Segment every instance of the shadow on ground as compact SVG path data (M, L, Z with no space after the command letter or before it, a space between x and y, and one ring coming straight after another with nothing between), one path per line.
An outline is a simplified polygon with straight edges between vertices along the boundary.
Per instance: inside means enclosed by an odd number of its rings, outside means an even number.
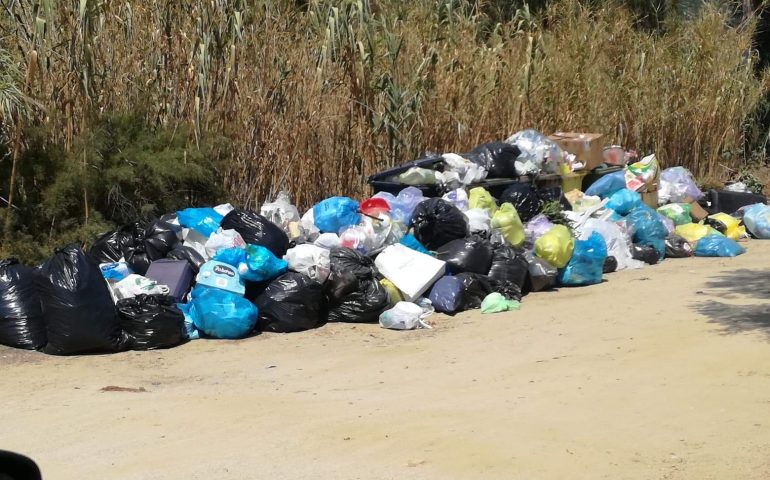
M693 309L699 313L709 318L709 322L721 325L723 334L733 334L754 331L759 331L765 334L770 341L770 269L741 269L729 272L725 272L708 280L704 289L698 293L711 298L707 298L693 305ZM736 303L719 301L722 299L733 300Z

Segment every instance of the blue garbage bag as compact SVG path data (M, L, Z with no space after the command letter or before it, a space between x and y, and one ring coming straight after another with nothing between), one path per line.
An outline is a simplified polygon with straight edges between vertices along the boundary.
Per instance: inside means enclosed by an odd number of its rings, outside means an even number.
M181 311L184 316L184 325L185 329L183 333L186 339L192 340L200 338L199 332L195 326L192 317L192 302L187 303L176 303L177 308Z
M588 188L585 192L586 195L594 196L598 196L603 199L608 197L619 190L627 187L626 186L625 179L623 170L604 176L588 187Z
M626 188L622 188L611 195L606 205L606 207L613 210L621 215L627 215L633 210L642 205L641 196L636 192Z
M433 286L429 294L429 299L436 311L450 314L459 311L462 305L463 289L463 281L459 278L452 276L444 276L437 281Z
M183 227L192 229L207 237L217 231L221 222L224 217L215 211L213 208L206 207L204 208L189 208L176 212L179 224Z
M237 268L239 275L242 280L257 282L268 281L278 277L288 271L288 263L284 260L277 257L267 248L260 246L248 244L245 249L240 247L220 248L214 255L213 260L222 262Z
M403 235L399 243L407 247L422 253L429 255L431 254L412 234L408 233Z
M585 240L575 240L575 244L572 255L568 263L559 273L559 281L562 286L578 286L591 285L601 283L604 262L607 257L607 248L606 243L602 235L595 231Z
M189 314L196 329L211 337L223 339L236 339L244 337L254 329L258 318L258 310L256 306L243 297L228 291L204 286L196 286L191 294L193 298L189 307Z
M762 239L770 239L770 206L763 204L754 204L746 209L743 216L743 221L748 231L757 238Z
M667 235L667 230L664 224L660 220L656 211L645 205L641 205L635 209L625 217L627 223L634 232L633 237L633 243L650 246L654 248L658 252L660 260L664 259L665 253L665 239Z
M697 241L695 247L694 252L695 256L708 257L733 257L745 253L745 249L733 240L724 236L711 234L704 237Z
M343 228L358 224L360 220L360 214L358 213L359 203L348 197L340 197L336 196L325 199L313 207L313 215L315 226L323 233L334 233L338 234Z

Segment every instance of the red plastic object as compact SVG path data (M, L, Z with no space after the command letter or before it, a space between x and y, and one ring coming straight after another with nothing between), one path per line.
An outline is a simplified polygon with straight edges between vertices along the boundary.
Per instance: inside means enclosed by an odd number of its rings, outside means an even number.
M360 204L360 210L363 214L371 216L377 216L383 213L386 213L390 211L390 207L384 198L371 198L364 201Z

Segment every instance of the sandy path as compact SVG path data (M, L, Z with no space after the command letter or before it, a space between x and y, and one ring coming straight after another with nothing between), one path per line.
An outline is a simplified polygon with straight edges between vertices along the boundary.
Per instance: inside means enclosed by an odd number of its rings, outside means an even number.
M373 325L329 325L315 331L289 335L263 335L242 341L196 341L169 351L66 358L0 349L0 447L23 452L38 460L46 480L103 479L295 479L299 478L374 479L520 478L533 479L770 479L770 243L754 241L747 254L735 259L670 260L643 270L611 274L603 285L528 296L520 313L489 315L471 311L452 318L434 315L434 331L390 332ZM143 393L99 391L109 385L146 389Z

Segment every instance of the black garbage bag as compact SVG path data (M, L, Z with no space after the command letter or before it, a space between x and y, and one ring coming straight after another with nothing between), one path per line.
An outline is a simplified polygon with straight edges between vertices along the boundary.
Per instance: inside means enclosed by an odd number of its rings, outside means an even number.
M48 343L43 351L48 354L65 355L98 352L117 352L124 346L125 341L107 285L98 266L78 246L69 246L61 249L56 249L54 254L39 267L36 277L36 284L39 294L46 327Z
M176 302L172 297L165 295L143 295L119 300L116 305L121 326L127 335L126 348L132 350L148 350L173 347L185 342L185 333L184 315L176 306Z
M611 273L617 271L618 264L617 259L613 256L607 256L603 264L602 273Z
M386 290L375 278L370 279L359 280L357 290L344 296L333 304L331 298L328 311L328 322L349 322L362 323L377 322L381 313L388 309L389 305L389 298Z
M436 251L438 259L445 261L450 272L454 274L465 272L470 272L484 275L488 273L492 262L493 251L492 246L489 241L477 235L474 235L468 238L453 240L442 246Z
M500 204L507 202L513 205L521 218L522 222L526 223L534 217L540 212L541 204L541 199L536 188L529 184L525 183L515 183L506 189L500 197Z
M636 244L632 244L632 258L642 261L650 265L653 265L658 263L660 259L660 256L658 252L654 247L646 245Z
M312 329L319 325L325 305L324 289L322 284L313 280L308 276L300 273L288 272L273 280L262 294L258 297L256 302L259 312L258 328L263 331L283 333L297 332Z
M494 287L487 276L473 273L466 272L456 275L455 278L459 279L463 282L462 295L462 299L460 305L459 310L467 310L480 308L482 302L486 296L495 291Z
M665 240L665 258L687 258L693 256L694 254L692 247L688 241L679 235L673 234L669 234Z
M558 269L546 261L533 255L529 251L524 255L528 263L528 275L523 289L523 293L537 292L550 289L556 285L558 273Z
M279 258L283 257L289 247L289 239L285 232L262 215L252 211L243 209L234 209L225 216L219 226L224 230L231 229L236 230L247 244L259 245L266 248Z
M335 247L330 250L330 272L339 274L344 273L349 273L360 279L365 279L372 278L378 274L377 269L372 258L366 256L355 250L344 247Z
M479 163L486 167L488 171L487 178L513 178L517 176L515 163L522 151L517 146L503 142L491 142L480 145L471 151L472 154L476 154L484 159L483 163Z
M33 350L43 348L47 342L45 324L36 287L34 270L19 263L17 259L11 258L0 261L0 344L17 348Z
M204 258L198 251L193 248L188 246L180 245L171 250L166 256L167 259L182 260L186 260L190 265L196 276L202 264L206 261Z
M555 186L551 187L545 187L538 190L538 194L542 203L553 201L559 201L562 211L572 211L572 206L571 204L564 194L562 188L559 186Z
M134 244L136 235L134 225L126 225L114 231L106 233L100 236L92 243L88 253L90 257L98 263L110 263L119 261L123 256L123 252L126 247Z
M166 255L179 245L176 226L161 220L156 220L145 230L144 237L144 245L147 256L151 261L158 260L166 257Z
M453 240L464 238L469 234L468 221L464 214L453 205L440 198L430 198L418 204L413 212L411 220L415 238L429 250L435 250Z
M149 268L151 261L145 249L144 243L141 240L135 244L124 249L124 257L126 262L134 273L144 276Z
M518 289L521 292L525 284L528 272L528 263L522 252L509 245L503 244L495 244L493 252L491 266L488 273L490 279L501 284L513 283Z

